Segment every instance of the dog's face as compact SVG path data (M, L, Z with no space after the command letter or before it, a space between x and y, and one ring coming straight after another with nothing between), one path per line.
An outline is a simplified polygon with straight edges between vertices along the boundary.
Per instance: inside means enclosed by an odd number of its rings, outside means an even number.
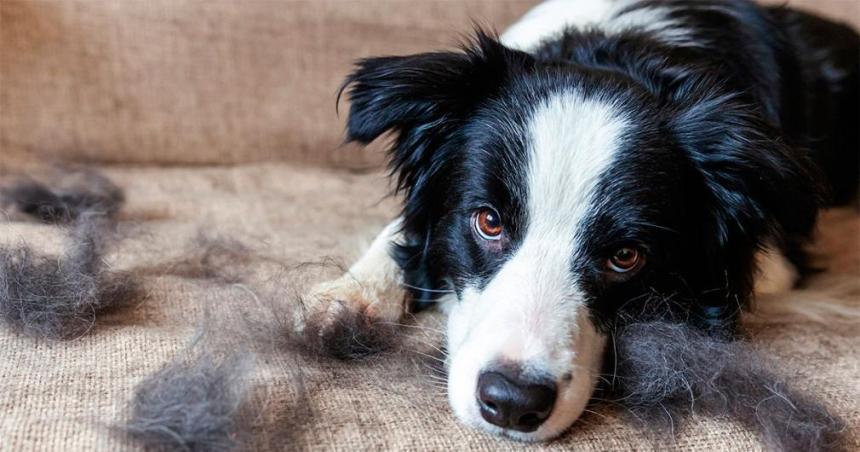
M637 108L614 96L585 90L583 77L569 78L560 74L549 81L526 78L521 81L528 94L512 89L492 104L479 109L463 128L462 145L467 151L452 163L444 192L447 203L434 227L433 261L443 262L459 300L449 305L447 333L449 355L449 399L454 412L466 422L521 439L541 439L556 436L580 416L601 373L607 337L605 327L624 295L646 293L651 268L674 266L664 257L681 225L673 206L684 205L681 157L679 150L661 141L658 125L636 112ZM659 171L649 166L650 161L668 162Z
M711 168L705 149L728 145L708 112L689 106L668 105L642 87L609 72L540 64L524 53L509 50L481 35L475 48L464 53L443 53L365 60L351 78L349 138L367 143L386 131L396 132L392 162L406 195L403 230L417 245L428 279L453 289L457 299L448 304L447 341L450 403L455 414L466 423L518 439L541 440L559 435L581 415L604 369L604 360L614 326L625 319L649 315L693 317L704 326L730 327L734 307L749 290L752 252L768 224L754 215L769 199L750 201L738 198L737 190L762 190L740 182L743 175L722 173ZM695 298L708 291L717 293L706 302Z

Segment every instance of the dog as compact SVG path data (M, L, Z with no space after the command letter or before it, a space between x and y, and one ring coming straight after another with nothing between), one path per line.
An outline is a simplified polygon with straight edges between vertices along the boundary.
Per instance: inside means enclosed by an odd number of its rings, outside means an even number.
M343 85L350 101L347 140L365 145L384 135L391 136L390 166L403 202L402 214L387 226L342 278L316 286L306 298L321 333L347 313L359 312L373 320L398 323L406 313L437 305L446 315L448 394L453 414L466 424L522 441L548 440L564 432L582 414L612 353L611 332L624 323L658 318L685 323L714 336L729 339L736 335L739 314L756 294L790 289L809 269L804 253L820 207L857 199L860 39L850 27L784 7L765 7L741 0L550 0L535 7L499 37L480 30L460 50L362 59Z

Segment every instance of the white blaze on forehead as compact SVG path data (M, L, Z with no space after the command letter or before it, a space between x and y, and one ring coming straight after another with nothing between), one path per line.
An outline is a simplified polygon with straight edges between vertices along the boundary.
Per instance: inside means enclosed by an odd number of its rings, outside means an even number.
M682 45L695 45L683 24L669 17L670 9L668 5L657 5L625 11L638 0L547 0L532 9L518 21L509 27L500 38L502 43L509 47L526 51L531 50L547 39L556 37L569 27L581 30L596 29L611 35L631 30L655 32L656 38L667 44Z
M555 407L549 419L534 433L505 432L521 439L540 439L555 436L577 419L591 395L600 367L605 338L595 328L586 305L586 299L571 265L582 237L581 227L594 203L599 181L619 150L626 123L625 117L612 104L569 91L553 95L537 105L527 126L527 213L524 238L514 253L484 288L467 287L458 303L452 304L448 315L447 336L450 353L449 370L449 396L454 413L463 421L497 432L501 431L483 421L474 396L479 373L505 361L518 363L534 374L549 375L557 381L559 392Z
M578 229L594 199L600 175L605 171L619 150L626 121L621 113L609 102L586 98L575 92L567 91L548 98L535 111L529 125L530 135L528 173L528 226L526 242L535 237L539 240L553 240L555 249L564 249L570 255L574 239L579 235ZM529 244L524 242L523 249Z
M575 91L564 91L550 96L536 106L527 125L526 200L526 217L524 237L511 258L505 262L480 295L483 303L488 303L483 319L493 317L497 326L506 325L513 331L504 352L511 360L526 360L551 354L550 344L564 343L577 316L588 315L584 307L585 297L572 270L577 248L584 240L582 228L591 210L598 202L596 195L601 176L607 169L619 151L626 122L624 115L612 103L593 98L587 98ZM506 333L496 336L497 342L504 344Z
M493 352L513 361L558 361L543 367L550 372L562 372L569 363L565 353L570 347L569 340L577 334L573 327L580 317L589 315L585 304L586 298L573 271L573 261L583 240L583 226L591 210L598 202L596 195L601 176L613 161L620 147L626 123L625 117L609 102L587 98L576 92L566 91L550 96L537 105L527 126L527 145L526 180L527 192L525 233L523 239L512 256L501 268L479 295L480 301L470 301L471 307L481 313L472 321L492 325L493 342L499 345Z

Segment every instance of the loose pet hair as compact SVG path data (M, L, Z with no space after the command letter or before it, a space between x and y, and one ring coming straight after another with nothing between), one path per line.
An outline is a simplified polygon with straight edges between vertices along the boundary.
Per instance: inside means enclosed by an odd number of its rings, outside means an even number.
M369 317L353 312L343 322L329 325L320 324L297 332L293 327L296 320L304 317L300 295L309 281L338 267L333 262L307 263L296 265L281 264L272 278L261 279L251 276L257 272L238 273L237 267L259 269L260 264L272 264L271 260L245 244L229 237L199 235L191 243L206 249L145 271L203 280L209 285L217 285L233 294L219 307L223 312L206 311L201 326L192 338L190 346L180 352L160 369L145 378L136 386L130 403L128 417L116 428L147 449L163 451L183 450L200 451L254 450L260 447L284 449L295 448L296 433L314 422L314 413L309 409L302 368L325 358L357 359L391 348L399 336L393 325L368 325ZM275 404L254 394L265 388L252 384L252 374L267 365L277 367L282 384L291 384L290 396ZM264 422L268 416L277 416L277 422Z
M860 37L849 27L784 7L767 8L741 0L550 0L538 5L500 37L479 30L460 50L362 59L342 88L350 100L347 140L365 145L387 134L392 174L403 200L402 214L382 231L368 250L342 277L311 290L306 300L313 313L300 328L336 322L341 316L358 312L382 322L398 323L407 312L438 305L446 314L448 397L454 414L466 424L526 442L559 436L582 414L603 372L612 332L637 322L658 321L683 325L722 344L737 337L739 315L752 298L757 275L776 281L768 290L787 290L809 271L805 255L820 207L856 199L858 180L858 66ZM768 441L787 447L817 443L827 449L830 427L808 429L789 421L765 429ZM758 398L763 395L748 388L771 380L751 378L738 361L717 377L726 394ZM647 365L660 351L630 346L625 357L630 372L652 372ZM744 421L751 415L744 401L727 405L724 411ZM694 340L690 344L717 351L725 360L746 360L710 343ZM816 426L827 417L811 408L798 411ZM697 360L681 360L677 370L682 372L702 370ZM716 393L699 384L707 408ZM653 346L678 338L670 334L658 334ZM771 385L775 398L789 393Z
M34 337L58 339L74 339L90 331L99 315L107 311L130 305L145 295L137 278L128 273L112 270L105 265L104 258L106 248L111 239L111 222L101 215L88 212L79 214L70 232L66 248L60 256L41 255L27 245L9 246L0 247L0 321L11 329Z
M250 357L239 353L222 357L209 351L191 349L146 378L136 387L129 420L122 428L130 437L151 450L164 451L222 451L237 450L240 446L241 434L247 434L242 411L248 401Z
M727 341L707 336L698 330L683 324L657 321L629 324L614 335L616 360L609 366L612 373L606 376L612 385L605 397L628 410L629 418L643 428L670 434L680 427L685 417L693 413L712 417L733 419L759 433L763 441L771 450L804 451L849 450L845 435L847 428L845 422L831 413L817 401L788 387L784 380L773 372L773 363L740 341Z
M56 180L50 186L35 179L25 178L10 186L0 189L0 206L5 206L34 217L45 223L70 223L86 212L99 214L106 217L114 217L125 202L124 192L108 178L93 170L56 170L53 176Z

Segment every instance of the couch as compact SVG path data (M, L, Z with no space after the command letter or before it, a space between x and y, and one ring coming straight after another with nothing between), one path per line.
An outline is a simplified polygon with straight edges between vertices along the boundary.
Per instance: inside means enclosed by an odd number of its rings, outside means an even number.
M353 59L371 55L405 53L453 46L476 22L502 29L535 2L520 0L328 0L239 2L227 0L1 0L0 5L0 186L55 164L84 164L98 168L124 190L127 200L117 220L125 232L106 258L110 268L136 271L181 258L201 233L236 238L272 260L290 265L329 257L345 262L398 210L382 168L383 156L379 145L363 150L341 144L344 118L336 113L336 92ZM147 296L141 303L102 316L89 334L70 341L42 340L0 329L0 450L134 450L139 446L113 428L125 418L134 386L186 348L208 311L219 310L229 319L233 308L252 303L246 291L233 284L213 284L190 275L141 271ZM400 351L361 361L306 360L271 352L253 373L256 428L261 435L286 427L290 434L257 444L255 448L298 450L638 450L655 448L653 440L609 410L587 415L561 438L545 444L526 445L492 437L457 423L442 392L422 377L421 361L403 358L439 343L439 315L422 314ZM839 316L807 317L749 315L745 321L751 340L775 360L800 388L818 396L849 423L855 447L860 448L860 337L856 322ZM761 305L829 300L860 309L860 221L856 209L836 209L823 214L814 262L825 269L797 291L757 301ZM677 450L749 451L763 449L755 433L729 421L693 417L668 445ZM58 253L64 241L64 230L0 211L0 244L26 243L46 253ZM860 3L853 0L798 0L789 2L860 26ZM265 272L264 266L248 263L250 271Z

